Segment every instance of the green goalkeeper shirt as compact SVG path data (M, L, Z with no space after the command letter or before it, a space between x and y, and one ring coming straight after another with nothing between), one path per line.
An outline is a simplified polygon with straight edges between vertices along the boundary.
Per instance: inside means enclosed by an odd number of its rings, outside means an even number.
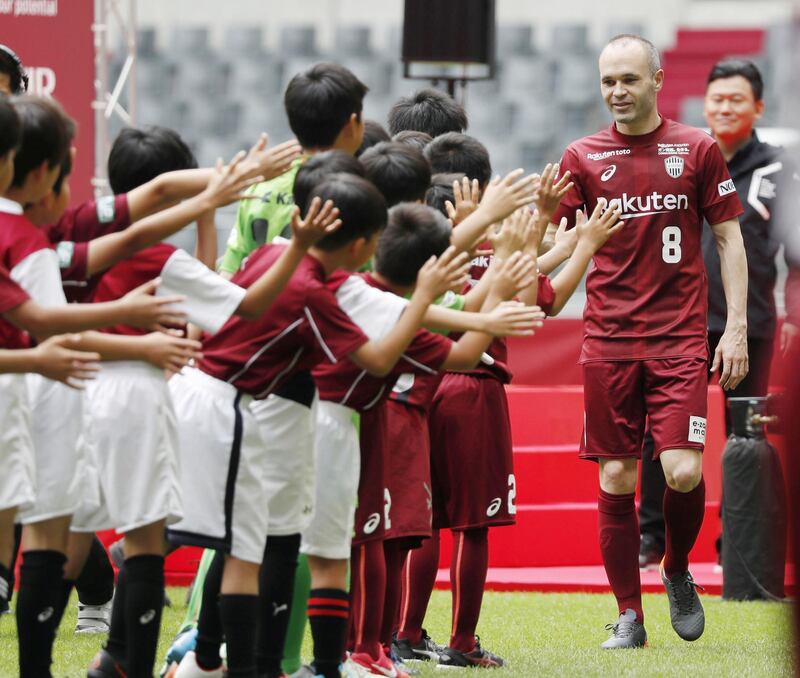
M268 181L257 184L249 188L246 193L258 197L242 200L238 207L236 221L228 239L226 250L218 266L220 271L232 274L237 272L245 258L260 246L271 242L276 236L291 237L291 217L294 207L293 187L296 175L304 159L299 157L287 172Z

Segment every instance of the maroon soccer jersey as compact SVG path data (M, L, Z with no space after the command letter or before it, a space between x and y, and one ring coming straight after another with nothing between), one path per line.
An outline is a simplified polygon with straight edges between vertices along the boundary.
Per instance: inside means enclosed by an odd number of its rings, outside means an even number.
M69 302L85 303L91 300L100 276L87 277L89 241L124 229L130 225L130 217L126 193L118 196L108 196L95 201L89 201L75 207L67 209L57 223L46 226L42 229L46 237L55 248L58 254L66 296Z
M430 376L436 375L441 366L449 356L452 345L451 340L426 330L420 330L406 349L398 362L386 377L374 377L350 361L341 361L337 364L321 363L312 373L319 392L320 399L330 401L360 411L370 410L384 398L388 396L396 380L404 373L418 374ZM371 286L392 294L370 275L366 275L364 279Z
M704 218L713 225L740 215L743 211L724 160L714 139L701 130L663 119L658 128L647 135L622 135L613 124L603 131L574 142L565 150L560 171L570 170L575 187L563 200L554 221L566 216L572 225L577 208L593 209L600 197L620 204L625 227L594 255L594 265L587 277L587 303L584 315L584 340L581 361L656 358L683 356L706 357L707 307L707 284L701 248L701 236Z
M335 296L325 285L325 273L321 263L307 254L284 289L273 304L258 320L249 321L236 317L229 319L218 333L203 336L203 358L199 364L200 369L214 377L232 384L242 391L260 399L266 397L296 373L311 369L321 362L335 363L368 342L367 337L337 304ZM253 252L233 279L234 284L247 288L273 265L285 247L280 245L265 245Z
M6 268L0 267L0 315L16 308L29 299L28 294L12 280ZM27 344L26 333L10 323L3 321L0 325L0 347L7 349L24 348Z

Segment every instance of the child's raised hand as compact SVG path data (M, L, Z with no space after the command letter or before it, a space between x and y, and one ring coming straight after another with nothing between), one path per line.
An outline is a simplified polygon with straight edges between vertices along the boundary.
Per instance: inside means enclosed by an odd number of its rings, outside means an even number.
M126 324L134 327L156 331L163 331L170 327L184 325L187 321L187 314L173 306L185 301L185 296L175 295L156 297L154 295L162 279L156 278L132 290L122 297L120 301L125 308Z
M551 220L562 199L573 187L574 183L569 181L571 175L568 170L560 177L558 177L559 168L559 164L554 164L548 163L542 172L540 185L536 193L535 200L538 212L543 219Z
M81 389L85 388L85 382L95 378L99 369L98 363L102 359L99 354L75 350L80 344L80 335L59 335L48 338L33 349L38 373L50 379L64 383L72 388Z
M251 160L246 160L247 154L243 151L239 151L228 165L223 165L222 160L218 159L214 172L203 193L210 200L212 208L220 207L239 200L256 196L249 196L244 193L249 187L264 180L262 174L255 174L255 163Z
M519 208L531 204L534 200L534 195L539 185L540 178L538 174L533 174L523 177L524 170L518 169L509 173L503 178L495 177L486 188L479 209L491 223L498 223L510 215Z
M534 220L528 208L524 207L515 211L511 216L504 220L498 228L489 234L488 239L492 246L494 256L500 259L508 259L513 253L525 250L532 239L534 227Z
M290 169L293 162L300 156L302 149L296 139L289 140L271 148L268 147L269 138L266 133L262 133L256 143L248 151L245 161L252 165L253 176L261 176L264 182L283 174Z
M471 183L467 177L463 177L461 181L454 179L453 188L455 205L448 200L444 202L448 217L455 227L459 224L477 209L480 201L480 189L478 179L473 179Z
M590 248L593 253L600 249L607 241L611 237L622 229L624 225L624 221L620 219L621 213L621 207L616 202L609 206L606 200L601 197L588 220L581 209L577 211L575 229L579 243L584 244Z
M534 328L542 326L545 315L538 306L527 306L517 301L504 301L487 314L487 332L495 336L529 336L534 334Z
M334 232L341 226L342 222L338 217L339 209L335 207L331 200L327 200L323 205L319 197L314 197L304 218L300 219L300 209L296 206L293 211L291 225L293 236L293 241L302 248L307 250L322 238Z
M492 291L501 299L508 300L515 296L521 290L530 287L537 279L537 270L535 260L526 254L516 251L505 261L497 261L492 282Z
M451 246L439 257L431 257L421 268L417 276L415 294L422 294L430 303L451 289L462 287L466 284L469 267L469 260L466 252L457 253L457 249Z

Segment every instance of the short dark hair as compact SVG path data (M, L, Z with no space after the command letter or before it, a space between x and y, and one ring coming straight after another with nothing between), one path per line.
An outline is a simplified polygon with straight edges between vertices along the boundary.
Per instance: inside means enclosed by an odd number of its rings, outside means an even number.
M18 148L21 138L21 128L19 118L15 108L10 100L7 96L0 95L0 157L4 157L9 152Z
M72 158L72 154L71 152L67 154L62 162L58 177L52 188L53 193L57 196L60 195L65 180L70 176L73 167Z
M401 286L409 286L415 283L419 270L431 256L440 256L449 245L452 229L451 225L443 215L428 206L416 204L401 204L390 209L388 224L381 236L375 256L375 270L393 284Z
M455 202L453 187L453 181L460 181L466 176L462 173L440 173L432 175L431 184L425 196L425 204L447 216L445 202L450 201L453 205Z
M430 165L422 152L410 146L394 142L382 142L371 148L360 157L368 179L374 183L383 194L389 207L401 202L423 200L430 183L431 175Z
M29 80L28 76L19 56L11 48L4 44L0 44L0 72L9 75L11 94L21 94L27 91Z
M421 151L432 141L433 137L429 133L412 130L405 130L400 132L399 132L392 137L392 141L405 144L417 148Z
M150 126L142 128L123 128L113 143L107 163L109 184L114 195L126 193L150 181L163 173L171 171L196 168L198 164L192 151L176 131L162 126Z
M340 65L320 62L306 71L295 75L289 83L284 96L284 104L291 128L303 148L325 148L333 145L337 137L353 114L361 115L363 105L363 101L368 89L351 71Z
M651 41L639 35L631 33L621 33L611 38L606 46L621 42L636 42L644 49L647 57L648 65L651 75L661 69L661 61L659 51Z
M433 173L449 173L456 172L465 174L470 180L477 179L482 189L490 182L492 170L488 151L482 143L473 137L458 133L448 133L435 138L425 149L425 155L428 159Z
M304 209L309 201L309 197L315 186L330 175L340 173L349 174L364 177L365 173L362 163L355 157L343 151L337 150L330 150L313 155L301 165L296 175L293 188L294 203Z
M364 134L362 144L355 153L356 157L360 156L367 150L373 146L381 142L390 141L391 137L381 124L375 120L367 119L364 122Z
M315 244L317 248L327 251L336 250L359 238L368 238L380 231L386 226L387 212L385 200L378 189L369 181L356 175L339 173L329 176L314 187L305 210L313 197L318 197L324 202L330 199L339 210L339 217L342 221L341 227L333 233L324 237Z
M763 97L764 86L761 73L755 64L749 60L731 58L722 60L716 63L713 67L707 79L707 86L712 82L716 80L738 76L742 76L750 83L753 94L756 101L760 101Z
M22 186L30 172L45 162L50 170L62 164L69 153L76 129L75 123L65 112L58 102L50 98L28 95L20 95L12 98L12 102L17 112L20 124L20 143L14 161L14 176L12 185L16 187Z
M418 91L411 96L399 99L390 110L388 117L389 131L394 135L402 131L411 130L424 132L435 138L440 135L449 132L464 132L468 126L467 116L463 107L451 97L442 91L432 88L427 88Z

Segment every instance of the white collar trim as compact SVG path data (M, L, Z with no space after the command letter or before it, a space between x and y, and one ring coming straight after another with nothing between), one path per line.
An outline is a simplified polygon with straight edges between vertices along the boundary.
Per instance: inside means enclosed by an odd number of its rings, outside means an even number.
M0 197L0 212L4 212L9 214L22 215L23 213L23 208L21 204L3 197Z

